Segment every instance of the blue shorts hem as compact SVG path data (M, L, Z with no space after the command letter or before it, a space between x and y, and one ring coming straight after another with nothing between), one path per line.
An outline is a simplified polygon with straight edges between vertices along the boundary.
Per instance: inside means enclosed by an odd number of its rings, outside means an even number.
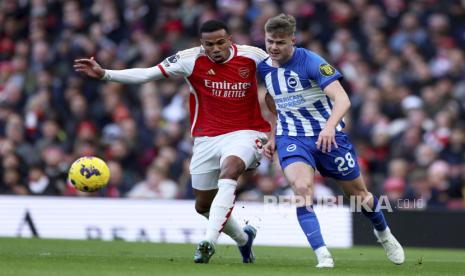
M322 175L325 177L330 177L336 180L347 181L351 181L359 177L361 174L359 170L354 171L354 172L344 176L342 175Z
M282 160L281 165L282 170L283 170L289 165L293 163L300 162L302 162L308 165L314 169L315 169L314 165L312 164L306 159L302 157L298 156L292 156L294 157L289 157Z

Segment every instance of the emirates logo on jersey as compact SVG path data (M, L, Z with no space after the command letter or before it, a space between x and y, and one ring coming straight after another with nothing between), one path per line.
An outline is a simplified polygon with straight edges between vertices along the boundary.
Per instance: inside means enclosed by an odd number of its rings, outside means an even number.
M246 91L252 86L252 82L234 82L234 83L226 81L212 81L205 78L204 83L205 87L210 89L213 96L216 96L228 98L241 98L246 96Z
M239 75L243 78L247 78L249 76L250 72L249 68L243 67L245 68L240 68L239 71Z

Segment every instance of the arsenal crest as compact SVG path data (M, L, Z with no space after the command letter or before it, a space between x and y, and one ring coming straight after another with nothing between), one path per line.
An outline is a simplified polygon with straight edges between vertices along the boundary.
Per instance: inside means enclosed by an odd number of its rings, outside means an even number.
M248 77L250 72L249 68L240 68L239 70L239 74L242 78L246 78Z

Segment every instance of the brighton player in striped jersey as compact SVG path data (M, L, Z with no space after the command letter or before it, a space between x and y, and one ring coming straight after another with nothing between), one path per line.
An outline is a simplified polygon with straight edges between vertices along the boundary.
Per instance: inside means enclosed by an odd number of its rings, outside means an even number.
M257 230L249 224L241 228L239 224L231 215L234 205L236 187L239 176L248 169L256 167L261 156L261 140L266 138L265 132L270 132L270 126L262 117L258 99L256 75L257 64L268 56L264 51L256 47L234 44L227 27L222 21L211 20L202 24L200 28L201 46L181 51L150 68L137 68L121 70L105 70L93 59L79 59L74 62L75 70L94 78L125 83L141 83L165 78L184 77L191 89L190 104L191 133L194 138L193 154L190 166L193 190L196 198L195 210L208 219L206 235L204 240L200 242L194 255L194 262L199 263L208 263L215 250L215 245L221 232L230 236L238 245L244 263L250 263L254 261L252 245Z
M318 55L306 49L295 47L295 20L292 16L281 14L268 20L265 26L266 49L270 57L261 62L257 68L267 87L266 103L277 118L272 130L274 134L264 148L265 155L271 158L276 149L281 166L296 195L309 199L297 207L297 217L301 227L316 255L319 268L334 268L334 263L322 237L318 220L312 207L313 177L316 169L325 177L332 177L339 183L346 195L359 197L361 201L368 203L362 209L363 214L370 220L374 227L374 234L385 249L388 258L395 264L402 264L404 260L404 251L400 244L390 232L382 212L379 207L377 198L368 191L361 175L354 150L346 135L341 131L344 127L343 117L350 107L350 101L339 81L342 75Z

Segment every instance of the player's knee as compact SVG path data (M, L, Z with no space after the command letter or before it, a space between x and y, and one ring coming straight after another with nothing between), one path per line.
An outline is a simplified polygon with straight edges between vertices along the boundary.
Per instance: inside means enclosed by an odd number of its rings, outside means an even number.
M371 202L373 197L373 195L369 192L365 190L366 191L360 191L358 195L359 196L361 197L362 201L369 202Z
M200 202L196 202L195 207L196 212L200 214L204 214L210 211L211 202L210 204Z
M242 173L246 170L246 166L243 160L240 158L236 156L228 156L224 161L221 166L219 179L232 179L237 180Z
M371 198L372 196L372 195L368 190L360 188L361 189L352 189L349 193L350 195L359 197L363 200L365 200L367 198Z
M310 196L312 195L312 191L311 187L312 183L310 181L306 180L298 180L293 183L293 184L296 195L303 196Z
M238 165L239 164L235 164L233 165L229 165L222 168L220 174L219 178L222 179L232 179L237 180L239 177L245 170L244 166Z
M350 181L345 184L344 188L344 192L349 196L355 196L363 200L368 197L371 197L372 195L367 189L365 185L360 178L353 181Z
M196 205L195 208L197 213L201 214L205 214L205 213L209 212L210 208L205 206L200 206Z

